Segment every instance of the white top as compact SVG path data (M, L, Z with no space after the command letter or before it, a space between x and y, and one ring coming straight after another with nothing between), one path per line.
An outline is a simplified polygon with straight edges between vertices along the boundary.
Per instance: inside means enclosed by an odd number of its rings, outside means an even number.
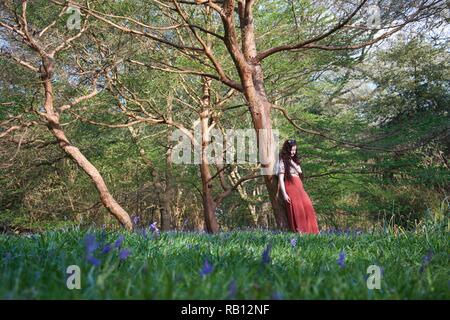
M298 166L292 159L291 161L290 171L291 175L293 175L298 176L301 172L302 174L302 170L299 164ZM284 162L283 160L279 160L279 170L278 174L284 174L285 172L285 167Z

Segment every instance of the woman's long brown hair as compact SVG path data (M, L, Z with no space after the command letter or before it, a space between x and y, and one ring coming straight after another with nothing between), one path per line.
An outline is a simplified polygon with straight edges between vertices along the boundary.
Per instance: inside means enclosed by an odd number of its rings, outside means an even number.
M297 153L298 153L298 149L293 157L291 157L291 151L293 146L297 146L297 144L295 140L286 140L283 145L282 149L279 156L279 160L284 162L285 172L285 177L289 180L293 179L291 174L290 169L292 165L290 161L292 159L297 165L301 165L300 164Z

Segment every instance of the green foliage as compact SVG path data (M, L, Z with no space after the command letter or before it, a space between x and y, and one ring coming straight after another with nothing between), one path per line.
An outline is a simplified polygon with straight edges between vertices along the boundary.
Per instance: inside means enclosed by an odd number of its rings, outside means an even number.
M281 138L295 138L299 143L299 151L306 178L304 184L313 201L322 227L358 227L369 229L386 219L408 229L424 222L428 211L435 211L448 196L450 176L447 161L450 148L448 136L449 66L448 49L444 44L419 36L411 42L398 42L394 47L365 50L302 50L278 53L263 60L264 84L269 100L285 108L302 130L295 129L276 109L272 111L273 127L280 130ZM160 204L154 185L158 183L164 186L166 172L172 173L178 194L176 206L178 229L187 220L189 229L202 229L201 183L197 165L178 165L168 168L165 157L169 143L167 135L171 128L161 125L137 124L138 141L134 141L126 128L107 128L75 118L73 112L93 121L111 124L122 124L131 120L118 106L125 101L128 108L139 114L140 107L126 91L107 90L105 78L101 76L98 83L99 94L63 113L61 119L68 138L99 170L112 194L131 215L138 215L145 221L158 221ZM198 101L191 98L193 93L202 94L200 77L184 74L182 83L178 74L159 70L170 66L211 73L212 69L205 61L144 38L122 33L95 19L90 19L88 31L55 57L54 100L56 108L92 91L90 71L103 69L121 56L122 73L111 67L115 77L138 97L151 114L167 113L167 96L174 95L173 111L174 119L189 128L199 115L191 110L198 107ZM82 225L112 223L105 209L101 208L97 193L88 176L66 157L44 126L29 127L24 135L18 131L0 142L0 208L2 222L9 226L38 229L71 222ZM259 52L276 45L300 42L329 30L340 19L330 14L343 15L342 1L257 1L254 14L257 48ZM42 109L42 89L37 76L1 55L0 106L0 124L11 116L23 115L19 122L40 119L32 111ZM269 197L260 178L243 184L246 197L234 191L220 206L217 217L224 230L253 225L250 209L254 209L259 220L274 228L273 213L265 207ZM153 26L173 25L177 14L164 13L151 1L96 1L93 9L119 16L129 16ZM252 129L251 117L242 95L237 94L220 107L214 108L213 115L221 128ZM58 17L61 8L46 1L29 1L29 26L38 31ZM205 15L203 6L182 5L192 22L223 36L223 26L218 14ZM239 77L222 41L197 29L201 36L211 41L213 53L229 77L239 82ZM151 30L151 34L175 43L179 34L187 45L198 45L187 28L163 30ZM40 41L52 43L76 32L65 30L68 14L63 14ZM2 45L39 66L32 53L6 34ZM349 39L363 40L359 29L334 34L320 43L347 44ZM212 85L214 98L223 97L229 89L215 80ZM405 3L387 1L385 7L400 12L409 6ZM238 172L243 176L253 169L251 165L238 165ZM215 194L222 190L217 178L211 184ZM152 164L151 169L142 158L141 150ZM110 16L117 23L134 23ZM21 3L15 2L20 15ZM132 59L146 65L133 64ZM138 30L149 32L144 26ZM22 146L16 145L23 137Z
M94 266L86 260L84 237L87 233L73 228L61 231L25 236L0 236L0 298L5 299L268 299L274 298L294 299L449 299L448 278L448 234L438 230L428 233L395 232L389 231L371 234L324 234L317 236L300 236L289 233L273 233L261 231L221 233L213 236L199 233L163 232L160 237L151 236L145 237L138 233L126 233L122 248L130 249L131 255L126 259L119 262L119 250L114 248L107 254L101 253L104 245L114 243L118 237L118 233L95 230L100 246L93 254L102 262L99 266ZM81 268L81 290L70 290L66 288L67 266L76 264ZM381 290L368 290L366 282L368 276L367 269L371 265L382 267ZM270 263L263 264L262 253L271 243ZM214 267L212 272L202 276L201 271L206 259ZM339 265L337 261L341 252L346 255ZM235 293L229 287L234 281L237 289ZM296 239L295 247L291 243L291 239Z

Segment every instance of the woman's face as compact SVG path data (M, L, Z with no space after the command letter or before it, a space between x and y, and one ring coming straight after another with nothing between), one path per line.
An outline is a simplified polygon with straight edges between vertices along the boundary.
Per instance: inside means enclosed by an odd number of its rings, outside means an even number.
M293 157L296 153L297 146L295 144L293 147L292 145L291 152L291 157Z

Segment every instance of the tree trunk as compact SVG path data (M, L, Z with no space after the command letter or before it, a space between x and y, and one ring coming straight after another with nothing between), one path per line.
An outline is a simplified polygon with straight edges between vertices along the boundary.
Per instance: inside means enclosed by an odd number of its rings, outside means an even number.
M219 231L219 227L215 213L217 205L213 199L212 190L212 178L209 166L208 154L207 153L210 140L209 129L210 105L210 86L212 81L208 78L203 78L203 96L201 100L202 110L200 113L201 146L200 170L202 182L202 192L203 208L206 231L209 233L215 233Z
M163 209L161 217L161 230L170 230L174 228L173 221L173 217L172 202L174 197L173 182L172 171L171 173L172 168L171 164L170 159L166 160L167 165L165 177L166 179L165 188L164 192L162 196L162 209ZM170 153L167 157L168 158L170 157Z
M219 226L215 214L216 209L216 205L213 199L212 194L212 187L211 176L208 163L201 162L200 167L202 183L202 198L204 218L206 231L209 233L215 233L219 231Z
M165 189L162 198L163 209L161 217L161 226L162 230L169 230L174 227L173 222L173 212L171 204L174 198L174 192L172 170L172 152L171 133L169 129L168 131L167 139L168 143L168 149L166 155L166 160L165 183ZM172 100L173 98L170 94L167 98L167 116L169 121L172 121Z
M77 164L77 165L87 173L93 182L100 196L101 202L105 207L121 224L121 225L130 230L132 229L132 223L128 214L116 201L110 193L101 175L94 165L84 156L78 148L72 145L66 136L59 122L59 115L55 110L53 104L53 90L51 82L51 77L54 66L50 59L44 59L43 63L42 78L45 91L45 100L44 107L46 112L45 116L48 122L47 125L50 131L57 140L60 146Z
M258 218L257 214L256 205L255 204L250 202L249 196L245 189L241 184L237 188L239 194L242 200L246 202L247 209L249 210L250 217L254 227L258 227ZM232 183L234 184L235 183L241 178L238 172L236 167L230 174ZM253 196L257 195L254 191Z
M272 151L279 147L275 145L271 121L271 103L268 101L264 87L264 77L261 63L255 61L257 54L252 8L254 1L245 2L238 1L238 12L240 21L241 41L241 45L239 45L234 24L234 1L226 1L223 6L225 15L222 19L225 29L225 35L224 40L228 50L232 56L240 78L245 98L249 107L258 142L258 149L260 153L260 160L263 168L264 176L264 180L267 188L278 228L283 229L288 229L288 223L286 209L283 202L278 195L278 178L272 173L275 165L275 156ZM260 133L263 133L263 138L260 137Z
M265 183L273 209L276 222L279 229L288 230L288 223L285 204L279 195L279 190L278 177L273 174L276 161L275 154L271 151L279 149L275 144L271 120L271 105L266 96L265 90L263 86L263 80L262 69L260 65L255 65L252 72L247 77L246 82L252 82L250 86L244 85L244 94L246 97L250 108L254 129L255 127L258 143L258 149L260 153L260 159L264 174L264 179Z

